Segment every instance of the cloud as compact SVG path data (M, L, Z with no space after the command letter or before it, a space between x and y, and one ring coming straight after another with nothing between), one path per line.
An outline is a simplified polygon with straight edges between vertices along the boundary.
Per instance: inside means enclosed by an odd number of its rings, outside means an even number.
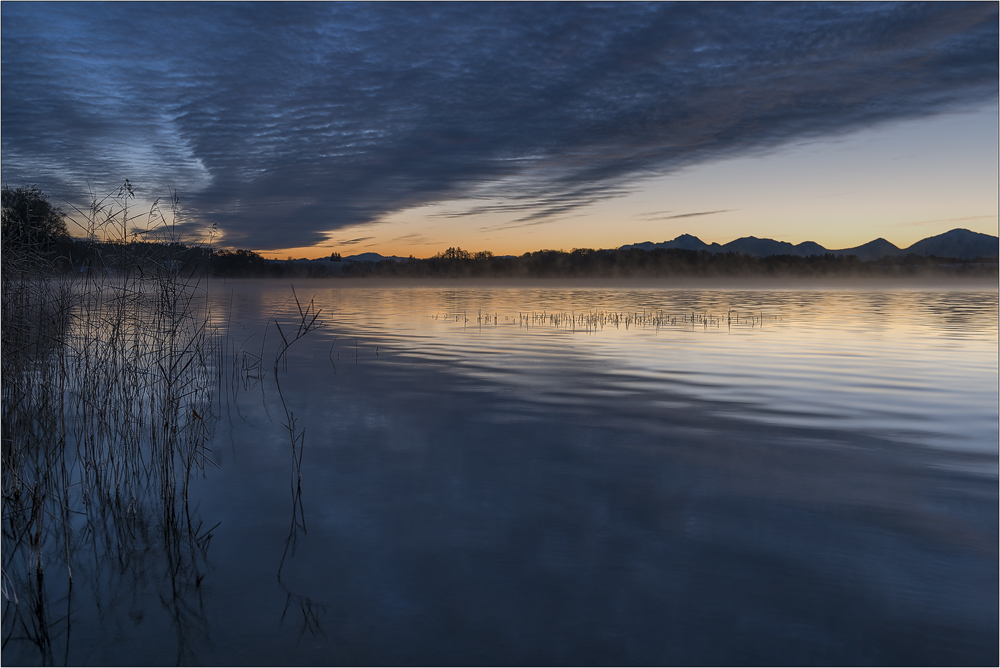
M336 242L336 244L342 246L350 245L354 245L376 238L372 236L368 236L366 237L355 238L349 240Z
M489 214L514 215L513 224L543 222L590 204L626 194L639 180L710 160L767 151L788 142L836 135L882 123L961 108L996 97L998 10L995 3L868 4L634 3L604 5L511 3L381 4L4 3L2 10L2 178L11 183L37 183L48 191L85 202L87 189L108 190L125 178L180 191L189 229L218 224L228 243L261 249L301 246L325 241L337 229L377 221L391 213L436 202L474 197L458 218Z
M997 213L996 214L982 215L953 218L939 219L899 223L895 224L894 227L914 227L932 225L943 223L956 223L974 220L993 219L998 219Z
M688 213L664 216L649 218L647 220L668 220L704 216L735 211L737 209L729 209L725 210L720 210Z
M672 210L665 210L661 211L657 211L640 213L634 215L634 217L646 220L653 220L660 219L664 218L666 214L672 213Z
M392 243L405 243L411 246L417 246L440 245L446 243L438 240L433 240L422 234L418 233L409 234L398 236L391 240Z

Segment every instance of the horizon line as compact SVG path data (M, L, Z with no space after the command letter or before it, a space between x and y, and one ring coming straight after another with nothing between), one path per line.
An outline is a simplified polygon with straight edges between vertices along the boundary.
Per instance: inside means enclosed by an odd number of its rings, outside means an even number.
M960 227L956 227L940 233L921 238L905 247L899 246L881 236L854 246L839 248L829 248L810 240L794 243L768 237L757 237L753 235L741 236L724 243L714 242L706 242L696 235L684 233L660 242L646 241L623 244L619 246L600 248L591 248L577 245L569 250L562 248L540 248L517 254L497 254L496 257L519 257L527 253L547 251L570 252L577 250L610 251L647 244L655 245L669 243L683 237L691 237L706 245L723 247L734 242L745 240L771 241L796 248L806 244L814 244L829 252L842 252L857 249L880 240L890 244L900 250L905 250L922 241L958 231L962 231L992 237L1000 242L1000 236ZM330 251L316 257L291 257L285 258L269 257L265 259L273 260L323 260L338 252L345 258L354 257L371 253L385 258L414 257L414 259L430 259L450 248L456 248L470 252L481 252L462 248L456 245L450 245L446 248L423 258L411 253L407 256L393 254L385 255L377 250L370 250L348 254L332 246ZM247 249L259 254L286 254L287 249L268 250ZM226 249L235 250L242 249L237 246L225 246Z

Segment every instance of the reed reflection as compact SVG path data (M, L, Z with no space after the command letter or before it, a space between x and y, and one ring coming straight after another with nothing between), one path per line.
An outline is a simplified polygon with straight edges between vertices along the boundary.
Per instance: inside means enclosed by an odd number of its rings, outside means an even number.
M149 265L143 258L122 257L119 273L60 280L34 276L4 291L3 402L4 468L3 561L5 605L3 647L30 662L28 647L35 648L34 661L44 664L73 662L72 641L84 627L108 623L125 607L135 624L146 617L149 598L136 594L152 586L174 627L178 663L194 661L192 637L206 634L201 584L210 571L207 556L213 530L198 515L189 501L189 481L212 463L211 443L215 410L213 363L218 340L207 326L208 303L198 281L169 264Z

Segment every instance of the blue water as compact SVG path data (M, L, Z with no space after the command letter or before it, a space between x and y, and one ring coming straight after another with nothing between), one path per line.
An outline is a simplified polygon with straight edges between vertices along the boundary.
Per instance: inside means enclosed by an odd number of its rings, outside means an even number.
M226 361L211 448L217 463L192 482L190 510L212 535L196 576L165 569L154 526L142 552L97 585L74 584L68 661L77 664L197 663L202 664L992 664L998 663L998 302L996 289L924 286L920 289L663 287L552 283L500 285L309 282L294 285L300 301L313 299L323 325L292 345L275 386L273 359L280 334L293 331L297 313L288 283L239 281L212 285L216 322L224 325L242 372ZM37 663L32 646L12 640L4 648L4 663Z

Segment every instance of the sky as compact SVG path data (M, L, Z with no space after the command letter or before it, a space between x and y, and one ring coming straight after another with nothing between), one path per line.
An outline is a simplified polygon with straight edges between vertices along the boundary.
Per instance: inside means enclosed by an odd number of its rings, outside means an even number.
M176 191L180 201L174 228L188 239L260 251L267 257L318 257L337 252L427 257L452 246L512 255L540 249L606 248L691 234L711 243L750 235L847 249L881 236L901 247L957 227L998 234L998 3L541 3L4 3L0 4L0 126L2 182L11 186L35 184L66 210L86 209L92 196L113 192L126 177L137 189L137 210Z

